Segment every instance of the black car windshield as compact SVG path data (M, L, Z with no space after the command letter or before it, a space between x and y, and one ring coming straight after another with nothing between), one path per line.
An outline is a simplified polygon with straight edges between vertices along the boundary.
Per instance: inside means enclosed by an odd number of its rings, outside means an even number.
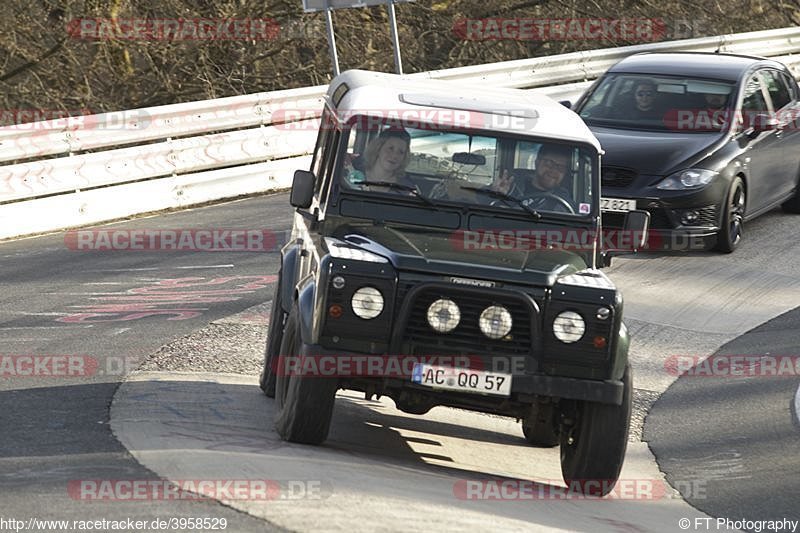
M537 218L541 215L556 213L569 216L585 216L592 213L592 178L597 162L597 153L590 147L541 139L468 132L437 128L406 128L368 121L368 127L357 122L349 130L345 130L343 142L347 144L346 154L338 169L341 190L379 195L401 195L427 205L445 203L467 204L491 209L520 211Z
M590 125L657 131L671 131L689 133L703 133L719 131L727 127L733 115L733 104L736 95L734 83L723 81L668 76L629 74L611 74L604 77L590 96L576 112Z

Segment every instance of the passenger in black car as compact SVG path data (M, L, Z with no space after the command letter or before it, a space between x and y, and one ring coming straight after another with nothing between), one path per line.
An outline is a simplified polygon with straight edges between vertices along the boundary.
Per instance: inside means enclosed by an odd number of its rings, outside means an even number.
M660 112L657 107L657 86L652 80L642 80L637 83L633 94L634 98L630 119L642 118L646 119L659 118Z

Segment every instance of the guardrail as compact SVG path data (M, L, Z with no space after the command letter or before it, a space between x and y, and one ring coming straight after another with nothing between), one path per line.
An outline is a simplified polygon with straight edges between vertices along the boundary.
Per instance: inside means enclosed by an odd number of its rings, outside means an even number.
M288 187L293 169L307 167L317 132L303 123L319 116L327 86L318 86L24 124L0 128L0 166L0 202L0 239L55 230L133 215ZM409 76L534 90L562 99L574 99L598 76L623 57L643 51L719 51L775 57L788 65L796 76L800 71L800 57L786 55L800 52L800 27L598 50L413 74ZM284 110L309 110L290 121Z

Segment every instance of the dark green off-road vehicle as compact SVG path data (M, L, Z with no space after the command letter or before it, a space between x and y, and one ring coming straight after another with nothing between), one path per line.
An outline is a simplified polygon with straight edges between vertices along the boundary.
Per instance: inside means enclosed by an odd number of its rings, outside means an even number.
M295 172L290 203L296 210L291 239L283 249L279 279L274 297L261 388L278 402L277 429L284 440L318 445L327 438L338 388L391 397L402 411L422 415L438 404L521 419L525 438L534 446L560 446L563 479L584 491L604 496L616 484L624 458L631 412L632 380L620 293L599 269L621 250L635 250L644 243L649 215L638 210L627 213L626 229L611 238L602 232L600 204L600 144L576 114L551 100L522 90L467 90L455 84L352 70L333 79L327 95L311 169Z

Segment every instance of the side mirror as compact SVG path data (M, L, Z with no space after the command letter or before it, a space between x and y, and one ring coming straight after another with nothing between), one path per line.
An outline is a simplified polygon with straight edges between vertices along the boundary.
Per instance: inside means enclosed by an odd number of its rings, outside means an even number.
M632 210L627 212L624 221L623 229L626 235L630 236L633 250L631 251L636 252L646 246L649 227L650 217L650 213L645 210Z
M294 174L293 182L290 195L290 203L293 207L302 208L308 208L312 202L316 178L313 172L305 170L296 170Z
M598 257L598 263L600 268L606 267L611 265L611 261L614 256L630 253L635 253L647 246L650 217L650 213L645 210L631 210L626 213L622 230L615 229L605 230L608 234L604 236L604 242L608 236L608 241L616 243L617 247L601 250Z
M563 100L559 101L560 104L569 109L573 108L572 107L572 103L568 100Z
M758 113L750 117L750 122L749 126L751 129L751 137L754 137L763 132L775 130L779 128L779 121L774 115L765 113Z

